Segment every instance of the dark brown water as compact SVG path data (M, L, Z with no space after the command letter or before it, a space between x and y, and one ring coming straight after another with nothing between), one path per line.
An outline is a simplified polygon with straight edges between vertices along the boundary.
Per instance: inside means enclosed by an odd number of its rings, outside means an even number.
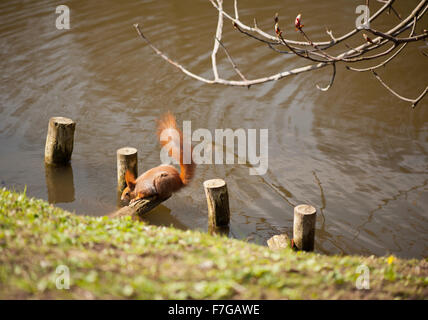
M210 57L217 18L216 12L208 1L187 0L183 1L64 1L71 8L71 30L56 30L55 25L57 1L0 1L0 149L0 185L21 190L26 186L28 195L44 198L78 214L103 215L116 209L116 149L129 145L139 148L139 172L160 164L159 147L155 133L155 119L170 109L180 121L191 120L193 128L269 129L269 170L265 176L250 176L246 165L200 165L192 185L170 199L148 216L149 222L206 231L207 211L202 181L216 177L224 178L228 183L232 215L231 236L263 244L272 235L292 231L293 205L308 202L318 208L316 251L325 253L370 254L381 255L392 253L402 257L427 257L428 250L428 99L423 100L415 110L386 92L371 75L350 73L340 67L334 87L326 93L318 91L315 86L329 83L330 70L326 69L247 89L205 85L187 77L155 55L137 36L132 24L138 22L155 44L196 73L211 77ZM241 18L249 24L256 15L260 26L271 32L273 15L277 11L290 22L285 31L299 40L291 25L297 12L303 12L306 29L316 40L329 40L324 28L329 25L337 36L352 28L356 17L355 6L366 1L333 1L286 1L242 1ZM306 64L298 59L275 54L262 45L242 36L225 21L224 42L247 78L255 78ZM404 55L393 61L381 74L398 92L410 97L416 97L428 83L428 60L419 53L420 43L406 47ZM49 117L58 115L69 117L77 122L72 167L46 172L43 162L44 145ZM236 77L221 52L219 70L225 77ZM395 18L392 14L376 21L375 28L385 31ZM404 16L416 1L399 1L398 7ZM225 7L231 10L231 1L226 1Z

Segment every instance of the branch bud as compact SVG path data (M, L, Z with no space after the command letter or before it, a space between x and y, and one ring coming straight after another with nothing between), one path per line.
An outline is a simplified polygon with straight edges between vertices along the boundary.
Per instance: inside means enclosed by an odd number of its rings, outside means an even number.
M364 33L362 34L364 39L368 42L372 44L374 44L372 40L370 39L372 38L370 38Z
M305 26L301 24L301 14L299 13L296 18L295 21L295 23L296 31L300 30Z
M297 16L295 21L294 22L295 28L296 26L296 31L299 30L300 30L305 26L302 23L302 15L300 12Z
M278 13L276 13L275 15L274 22L275 20L274 30L277 36L280 37L282 34L282 32L279 27L279 20Z

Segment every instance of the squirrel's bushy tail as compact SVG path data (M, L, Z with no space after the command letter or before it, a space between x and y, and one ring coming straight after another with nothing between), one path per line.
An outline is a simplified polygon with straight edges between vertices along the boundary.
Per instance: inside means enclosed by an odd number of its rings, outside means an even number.
M176 120L173 114L169 112L165 113L158 122L158 129L157 133L159 137L160 143L162 146L169 145L171 149L168 154L176 159L180 165L180 177L184 185L186 185L190 182L194 175L195 168L195 164L191 158L192 152L192 146L186 146L190 153L189 161L187 161L191 163L184 163L183 148L184 144L187 140L183 138L183 134L181 130L177 127ZM160 139L164 137L169 137L167 140Z

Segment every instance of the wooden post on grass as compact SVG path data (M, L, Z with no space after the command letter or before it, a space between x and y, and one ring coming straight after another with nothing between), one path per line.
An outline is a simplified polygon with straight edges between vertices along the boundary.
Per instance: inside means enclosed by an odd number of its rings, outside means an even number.
M315 228L316 218L316 209L309 205L302 204L295 207L294 210L294 215L293 236L294 244L298 250L310 251L314 251Z
M48 130L45 147L45 163L52 165L65 165L69 163L72 154L74 141L74 135L76 123L72 120L68 118L62 117L51 117L49 123Z
M214 230L223 228L229 225L230 219L230 214L228 194L226 182L221 179L212 179L204 182L204 187L207 200L208 208L208 218L209 230Z

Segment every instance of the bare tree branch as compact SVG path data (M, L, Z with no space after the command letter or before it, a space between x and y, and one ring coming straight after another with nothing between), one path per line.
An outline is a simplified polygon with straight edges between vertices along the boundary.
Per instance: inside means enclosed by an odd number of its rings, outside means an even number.
M216 79L217 81L219 77L217 68L216 59L216 55L218 50L219 44L221 40L223 27L223 16L219 11L217 28L216 33L214 44L214 48L213 48L211 57L212 59L212 67L215 81ZM217 0L217 3L220 10L222 10L222 8L223 0Z
M425 31L425 32L419 35L405 38L397 38L373 29L369 28L370 29L366 29L372 33L372 34L377 35L381 37L391 41L395 43L396 44L412 42L422 40L428 37L428 32Z
M360 69L347 66L345 67L349 70L360 72L362 72L371 71L383 66L384 66L398 55L407 44L408 43L404 43L394 54L384 61L372 67L364 68ZM413 27L411 31L409 36L412 37L415 30L416 24L416 16L414 19ZM391 52L396 46L396 44L393 45Z
M241 81L225 80L220 78L216 80L211 80L197 75L191 72L184 67L180 64L173 60L172 60L152 44L147 37L145 37L138 24L134 24L134 26L141 38L159 55L166 61L176 67L189 76L205 83L212 84L219 84L237 86L246 86L246 87L271 81L275 81L286 77L323 68L329 64L323 63L319 63L315 65L308 65L303 67L295 68L291 70L277 73L270 76L260 78L252 80Z
M408 43L422 41L428 38L428 32L425 28L421 34L415 35L416 25L428 10L428 0L420 0L404 20L393 7L394 0L377 0L384 4L368 20L372 22L383 13L391 11L401 20L387 31L383 32L370 28L366 30L376 37L372 39L362 32L364 42L355 47L350 47L345 43L346 49L339 53L331 53L333 47L359 33L361 29L356 28L339 37L335 37L332 30L326 29L326 33L330 37L330 41L313 41L303 27L300 13L296 18L295 25L296 29L303 37L305 41L298 41L285 38L279 26L279 16L275 14L274 27L275 36L260 29L255 18L253 28L240 21L237 0L233 2L234 16L229 15L223 8L223 0L209 0L218 13L218 20L211 57L214 79L209 79L193 73L177 62L171 59L156 47L152 43L143 33L138 24L134 25L139 36L159 55L166 61L177 68L190 77L208 84L219 84L233 86L249 86L277 80L294 75L320 69L332 64L333 72L329 84L325 87L315 86L322 91L326 91L333 85L336 75L336 63L350 64L378 59L394 52L391 56L371 67L363 68L355 68L347 65L346 68L351 71L360 72L372 71L377 80L389 91L403 101L411 102L414 107L425 95L428 88L416 99L409 99L398 94L387 85L374 70L386 65L400 54ZM246 78L237 66L222 41L223 18L230 20L235 28L242 34L265 44L272 50L281 54L291 54L314 63L308 65L277 73L268 76L250 80ZM217 56L219 45L223 48L229 61L241 80L230 80L224 79L220 76L217 65ZM407 37L401 34L411 27L410 33ZM288 50L281 50L284 46ZM366 0L366 6L370 1ZM423 50L422 54L427 55Z
M220 9L214 0L210 0L213 6L225 16L228 19L235 23L242 29L246 31L258 33L261 36L269 40L274 41L277 39L273 36L263 31L256 26L253 28L246 25L239 20L234 18L224 11ZM383 5L380 9L369 18L369 22L373 21L385 11L389 6L393 4L395 0L390 0ZM356 34L360 30L356 28L344 35L336 39L336 43L342 42L342 41L347 39ZM311 46L308 42L297 41L289 39L284 39L287 43L292 45ZM315 42L316 45L321 46L331 46L332 42L321 41L323 42Z
M189 71L180 64L172 60L162 52L153 45L148 38L145 37L141 30L139 26L139 24L134 24L134 26L138 34L153 50L165 60L179 69L184 73L195 79L206 83L211 84L215 83L215 81L213 80L209 80L200 76L197 75Z

